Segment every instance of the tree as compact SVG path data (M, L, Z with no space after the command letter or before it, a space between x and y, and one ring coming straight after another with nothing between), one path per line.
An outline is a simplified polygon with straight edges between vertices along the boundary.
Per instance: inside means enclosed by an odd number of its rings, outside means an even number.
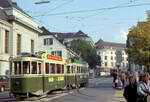
M100 56L97 55L96 48L91 46L90 43L81 39L77 39L79 40L73 40L71 43L71 49L81 56L83 60L87 61L89 65L91 68L95 68L96 65L100 65Z
M133 26L130 30L128 36L128 37L130 44L127 49L126 51L129 55L131 57L131 61L134 63L143 66L141 65L148 66L149 68L150 64L150 16L149 16L147 21L145 22L140 22L136 25L138 26Z

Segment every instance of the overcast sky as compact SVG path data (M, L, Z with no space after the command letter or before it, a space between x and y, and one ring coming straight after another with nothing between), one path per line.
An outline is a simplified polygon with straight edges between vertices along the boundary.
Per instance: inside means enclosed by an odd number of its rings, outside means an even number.
M50 0L50 3L44 4L34 4L34 3L42 0L12 0L16 2L17 2L18 6L20 7L31 16L38 22L39 26L45 26L49 31L56 32L76 32L80 30L81 30L89 36L94 40L94 42L98 41L101 37L104 41L114 42L125 43L126 41L126 36L128 33L129 28L137 24L138 21L144 21L147 19L147 15L145 11L150 10L150 0ZM42 1L46 1L48 0L44 0Z

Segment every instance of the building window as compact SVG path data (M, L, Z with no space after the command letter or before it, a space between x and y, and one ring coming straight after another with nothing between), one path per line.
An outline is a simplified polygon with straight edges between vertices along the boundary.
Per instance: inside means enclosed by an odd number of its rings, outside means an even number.
M113 60L113 56L111 56L111 60Z
M105 56L105 60L107 60L107 56Z
M9 45L9 31L5 30L5 53L8 53Z
M61 51L57 51L57 56L63 57L62 56L62 52Z
M17 54L18 56L21 52L21 35L19 34L17 34L17 48L16 52L17 50Z
M34 53L34 40L31 40L31 53Z
M122 61L124 61L124 57L122 57Z
M52 45L53 43L53 39L51 38L45 38L44 41L44 45Z
M105 66L107 67L107 62L105 62Z
M51 54L55 56L59 56L62 57L62 51L52 51Z
M112 68L114 66L112 61L111 64Z

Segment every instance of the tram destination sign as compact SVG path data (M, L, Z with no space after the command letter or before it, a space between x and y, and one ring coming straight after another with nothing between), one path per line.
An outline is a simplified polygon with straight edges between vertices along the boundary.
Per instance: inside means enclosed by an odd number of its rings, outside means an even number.
M47 59L51 60L62 61L63 60L62 57L52 55L48 54L43 54L42 57L42 59Z

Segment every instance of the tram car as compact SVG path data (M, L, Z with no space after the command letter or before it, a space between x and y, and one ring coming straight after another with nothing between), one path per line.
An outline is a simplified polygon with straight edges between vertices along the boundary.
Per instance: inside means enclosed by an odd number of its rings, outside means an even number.
M76 60L73 62L68 61L62 58L62 57L50 55L51 54L44 54L40 57L34 56L27 56L21 55L10 59L10 94L11 92L14 96L25 97L30 97L30 95L35 95L40 96L46 94L51 91L54 90L63 88L67 88L79 86L83 85L83 86L87 84L88 82L88 64L85 62L78 60Z

